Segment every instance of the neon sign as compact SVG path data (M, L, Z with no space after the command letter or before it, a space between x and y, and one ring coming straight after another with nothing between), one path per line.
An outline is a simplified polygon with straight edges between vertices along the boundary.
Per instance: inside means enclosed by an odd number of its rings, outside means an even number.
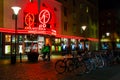
M30 13L28 13L27 15L26 13L25 19L25 23L27 27L24 28L27 29L31 29L31 28L34 24L34 19L35 21L34 14Z
M46 26L46 22L47 24L50 20L50 12L47 10L45 9L41 11L39 15L39 21L41 24L39 26L40 31L41 29L45 30Z
M39 15L39 21L43 24L47 23L48 21L49 23L50 17L50 12L47 10L42 10Z
M26 24L25 29L31 29L36 30L34 29L42 30L46 30L46 24L50 21L51 17L49 16L51 16L49 11L45 9L40 12L38 18L39 16L39 20L37 21L39 21L39 25L37 26L40 26L35 28L34 23L35 25L35 15L31 13L27 13L25 16L25 26Z
M33 1L32 3L30 2L31 3L27 4L25 9L24 10L24 27L25 31L27 31L29 33L41 34L45 34L56 35L56 30L55 29L56 25L55 14L53 9L52 8L51 9L49 5L45 3L45 6L41 5L40 10L40 12L38 12L39 10L38 11L38 6L36 6L36 2L34 3Z

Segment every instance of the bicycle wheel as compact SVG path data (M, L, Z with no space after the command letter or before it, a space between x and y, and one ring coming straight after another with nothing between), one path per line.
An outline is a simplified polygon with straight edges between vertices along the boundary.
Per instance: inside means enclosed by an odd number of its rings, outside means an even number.
M87 60L85 61L86 69L86 73L90 73L92 71L93 67L93 66L89 60Z
M71 59L67 59L66 61L67 71L71 71L70 72L74 70L75 66L75 64L72 58Z
M65 64L64 60L60 60L56 61L55 65L55 69L57 72L57 73L61 74L65 72L66 70L66 62Z
M104 66L104 60L102 58L98 58L98 68L103 68Z
M80 63L80 73L83 74L85 73L87 69L86 65L82 60Z

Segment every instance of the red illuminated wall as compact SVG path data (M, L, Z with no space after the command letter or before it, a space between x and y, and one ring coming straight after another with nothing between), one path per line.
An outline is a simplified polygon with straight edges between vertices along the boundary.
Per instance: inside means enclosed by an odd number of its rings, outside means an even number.
M51 10L53 9L49 6L50 5L46 3L42 3L40 7L40 11L38 11L38 9L37 2L31 2L33 3L30 2L26 4L26 8L24 10L24 28L28 30L32 30L30 29L34 30L45 31L50 31L54 30L55 32L56 23L56 19L55 15L54 10Z

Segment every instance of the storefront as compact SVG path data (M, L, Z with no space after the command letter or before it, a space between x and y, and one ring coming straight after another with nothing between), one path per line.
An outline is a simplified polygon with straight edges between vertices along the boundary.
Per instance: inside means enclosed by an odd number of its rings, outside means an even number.
M81 40L83 39L81 37L77 37L76 39L75 35L73 38L73 35L71 39L70 37L72 36L66 37L67 36L58 37L57 35L55 36L51 35L53 36L49 35L37 34L17 34L17 38L15 39L15 38L14 33L1 33L1 39L2 43L0 44L4 47L1 47L1 57L10 56L11 54L15 54L15 40L16 40L17 44L16 49L17 47L17 52L16 52L18 56L21 52L22 55L27 55L25 54L31 51L35 52L39 52L37 53L41 54L41 50L44 44L50 44L51 48L51 54L61 55L61 52L67 48L71 47L69 48L72 48L69 50L73 50L76 49L77 46L79 50L84 50L84 44ZM88 49L92 46L90 46L90 42L88 40L85 45L88 50L90 50Z
M62 33L62 26L61 28L62 21L61 17L62 17L61 11L62 5L58 2L54 0L48 0L45 2L44 0L40 0L40 2L37 1L39 0L21 0L15 1L15 2L11 0L4 0L4 12L2 13L5 13L3 19L4 20L3 23L4 24L0 29L0 57L6 57L7 55L10 56L11 54L15 54L15 51L18 56L21 52L21 54L25 54L31 51L38 52L40 55L41 53L41 48L42 48L44 44L49 44L51 47L51 53L58 54L60 54L63 49L64 51L65 47L73 46L72 47L73 50L75 46L76 48L78 45L80 49L83 49L84 47L83 43L78 41L79 40L83 39L83 37L78 36L64 35L64 33ZM14 22L15 22L11 15L13 14L11 8L14 5L19 5L21 8L20 12L17 17L17 31L15 28ZM10 5L7 5L7 3L10 3Z
M120 49L120 40L118 39L114 40L116 41L113 40L113 41L107 38L102 39L100 40L101 42L101 46L100 46L102 50L112 49L113 50Z
M50 44L51 46L51 41L49 36L47 35L43 35L29 34L18 34L17 37L16 41L17 43L17 47L16 45L17 49L17 54L21 54L19 53L25 54L31 51L38 52L40 54L41 53L41 49L44 44ZM15 38L14 34L3 33L2 35L3 37L2 38L3 44L1 44L5 47L2 47L3 53L5 53L5 55L10 55L11 53L14 54L15 48Z

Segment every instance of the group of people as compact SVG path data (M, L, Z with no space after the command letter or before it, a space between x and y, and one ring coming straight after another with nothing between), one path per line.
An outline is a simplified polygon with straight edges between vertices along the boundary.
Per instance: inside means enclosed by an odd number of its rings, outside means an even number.
M47 61L45 60L50 61L50 51L51 49L49 44L45 45L44 45L41 51L43 55L42 57L44 61Z

